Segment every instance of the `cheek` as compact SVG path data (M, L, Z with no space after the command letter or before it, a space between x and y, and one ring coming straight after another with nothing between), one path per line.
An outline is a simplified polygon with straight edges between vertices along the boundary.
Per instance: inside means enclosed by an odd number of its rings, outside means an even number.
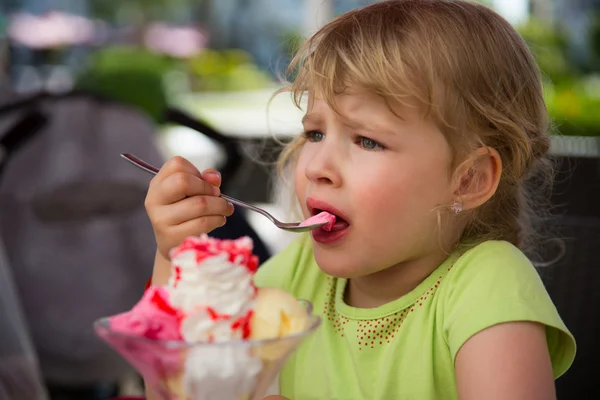
M359 208L368 209L372 220L368 223L377 223L383 226L397 226L397 224L389 224L385 221L393 220L410 224L430 215L435 215L431 211L446 203L450 192L450 181L445 169L440 165L432 165L421 168L398 168L380 173L381 179L374 179L364 182L363 186L354 191L361 197Z
M303 204L303 200L306 195L307 178L305 173L306 165L305 157L302 157L302 154L300 154L296 164L293 171L294 177L294 182L296 195L300 201L301 204Z

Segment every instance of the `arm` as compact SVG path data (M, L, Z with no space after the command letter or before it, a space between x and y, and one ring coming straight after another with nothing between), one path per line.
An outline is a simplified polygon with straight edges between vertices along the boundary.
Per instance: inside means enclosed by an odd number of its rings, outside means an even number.
M165 285L168 283L170 272L170 260L166 259L157 249L156 253L152 277L152 285Z
M460 400L545 400L556 399L553 372L546 337L545 326L531 322L510 322L492 326L476 334L466 341L457 354L455 364L457 387Z
M170 261L164 258L158 250L157 250L155 258L155 262L152 277L152 285L163 285L167 284L169 278L170 266ZM160 400L160 396L153 391L150 387L147 382L143 382L145 383L145 400Z
M226 216L231 215L234 207L218 196L221 182L220 174L213 170L207 170L201 173L188 161L178 156L168 161L154 178L151 183L146 197L145 206L153 227L157 243L157 247L152 278L152 285L164 285L168 282L170 271L169 250L178 245L188 236L209 232L224 224ZM146 383L146 400L160 400L160 398Z

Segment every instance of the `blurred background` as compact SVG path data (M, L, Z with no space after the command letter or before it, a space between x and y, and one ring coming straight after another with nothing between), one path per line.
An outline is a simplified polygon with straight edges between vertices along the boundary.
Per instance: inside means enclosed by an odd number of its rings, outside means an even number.
M96 338L91 327L94 319L129 309L142 294L145 281L150 275L154 252L153 233L144 213L143 200L150 177L119 159L119 153L130 152L158 165L173 155L185 156L200 168L215 167L223 172L225 193L260 205L285 220L291 212L285 183L275 178L273 163L283 143L301 130L301 111L294 108L288 96L280 95L267 107L296 46L325 22L346 11L375 1L351 0L0 0L0 399L94 400L141 392L139 379L125 362ZM546 101L553 121L552 152L558 171L553 195L554 217L547 222L557 237L534 259L554 301L579 343L579 353L573 368L557 382L560 399L593 398L599 352L592 335L598 330L600 298L595 285L600 283L600 257L596 247L600 238L600 0L483 0L513 23L531 47L544 73ZM259 216L238 211L226 226L213 233L220 237L252 236L262 262L285 246L291 238Z

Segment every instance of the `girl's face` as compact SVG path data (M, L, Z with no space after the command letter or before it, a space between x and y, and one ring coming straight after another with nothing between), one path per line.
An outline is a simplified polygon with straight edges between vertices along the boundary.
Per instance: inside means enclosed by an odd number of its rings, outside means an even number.
M405 261L410 261L440 253L443 233L439 232L439 209L446 213L453 200L451 174L452 153L449 144L433 122L423 119L417 109L401 109L402 120L391 112L381 97L360 91L338 95L337 102L341 116L332 110L325 101L317 97L311 98L310 107L303 121L307 140L300 152L295 172L296 192L306 218L323 210L336 214L338 220L331 233L320 230L312 232L316 260L321 269L328 274L339 277L353 278L378 272Z

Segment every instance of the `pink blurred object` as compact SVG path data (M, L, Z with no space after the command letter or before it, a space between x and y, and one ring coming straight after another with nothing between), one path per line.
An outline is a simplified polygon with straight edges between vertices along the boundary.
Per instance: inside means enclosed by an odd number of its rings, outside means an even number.
M20 13L12 16L8 28L8 36L12 39L28 47L38 49L49 49L69 45L82 44L93 40L95 33L96 26L93 22L83 17L55 11L42 15L35 15L27 13Z
M116 315L110 318L110 322L113 330L119 332L131 335L143 337L154 340L182 340L180 331L181 319L180 313L169 304L169 293L166 288L162 287L151 286L144 294L140 301L130 311Z
M325 223L325 225L321 228L326 231L330 231L335 223L336 219L336 216L326 211L320 213L309 218L302 222L299 226L305 226L312 225L321 224Z
M122 347L121 354L133 365L137 368L147 368L152 372L161 371L170 373L176 371L180 368L181 359L180 352L163 346L161 341L178 341L182 339L180 331L181 319L179 313L169 304L169 293L165 287L151 286L144 294L140 300L130 311L113 316L109 318L111 329L122 335L113 337L111 343L114 347ZM127 337L138 337L144 340L136 341L129 341ZM149 377L153 380L157 380L160 374Z
M145 43L147 47L156 52L179 58L189 58L199 53L206 47L208 40L207 34L194 27L180 26L170 26L163 23L153 23L147 30L145 34Z

